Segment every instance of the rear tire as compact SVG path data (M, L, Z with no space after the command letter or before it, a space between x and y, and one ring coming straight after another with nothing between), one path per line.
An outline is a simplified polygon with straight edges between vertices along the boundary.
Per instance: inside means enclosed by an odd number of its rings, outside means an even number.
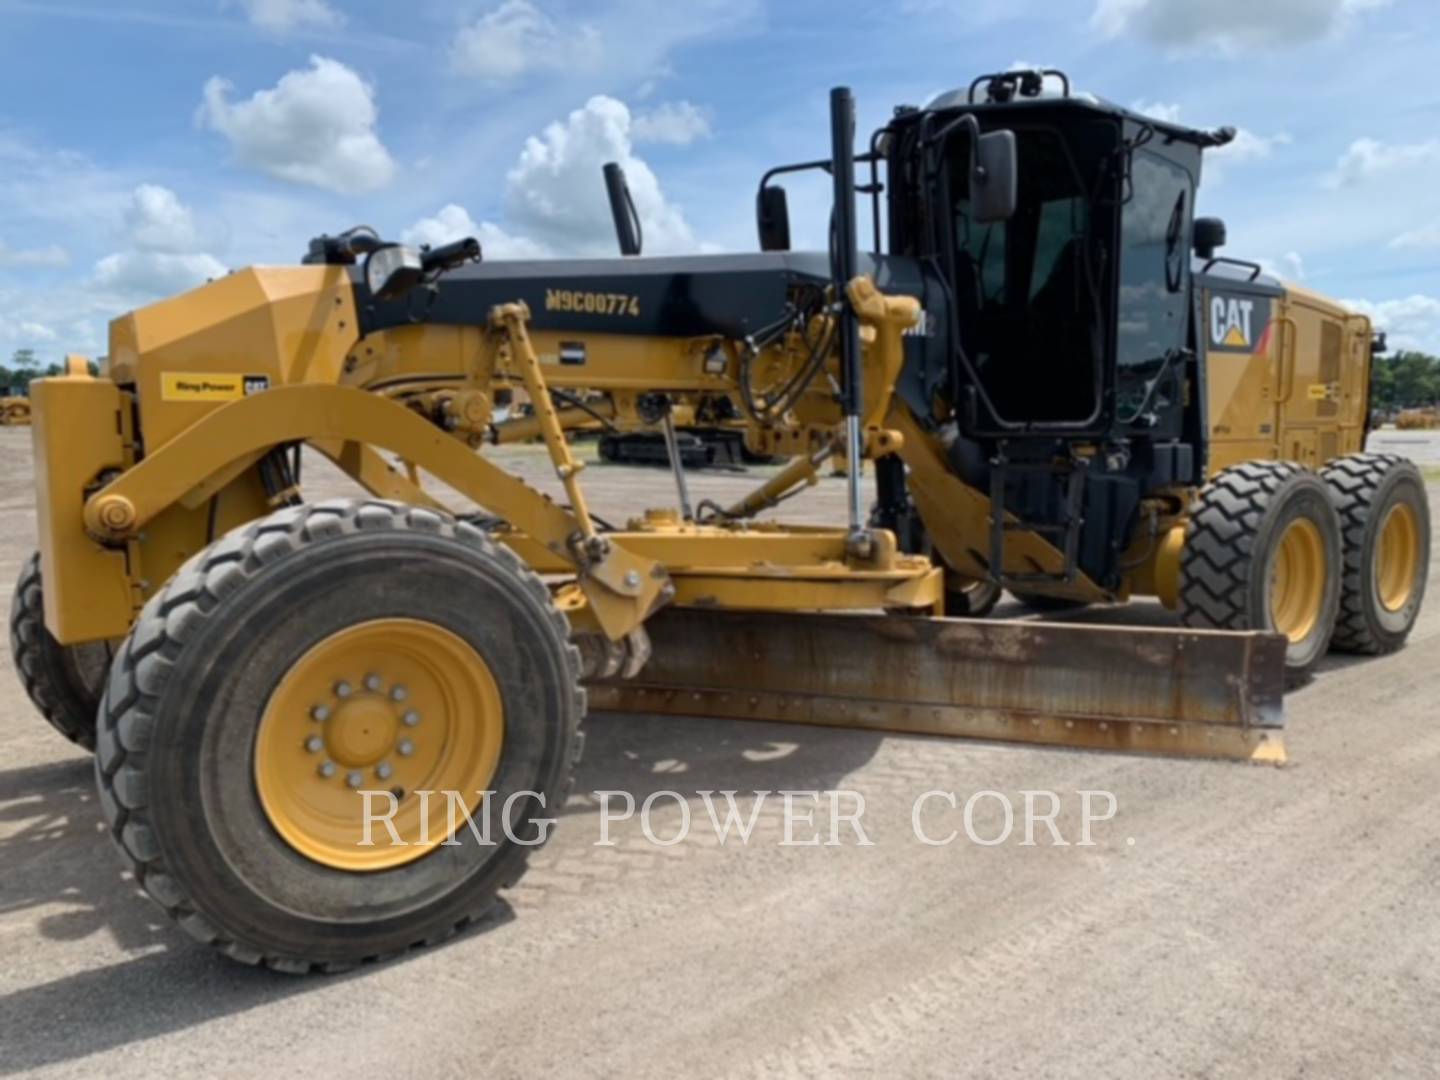
M14 590L10 618L10 640L13 663L30 700L53 728L73 743L91 752L95 749L97 711L111 660L110 643L103 641L63 647L45 627L40 558L37 551L24 563Z
M512 552L466 524L429 510L370 500L338 500L282 510L224 538L191 559L145 607L117 655L102 705L96 761L101 807L114 838L140 885L189 934L241 962L295 972L342 969L443 939L489 910L499 890L517 881L566 797L579 753L585 700L568 626L544 585ZM482 844L461 820L452 846L431 846L398 862L361 864L373 849L321 834L328 820L307 815L303 799L348 799L348 788L395 788L403 809L416 810L416 791L447 786L419 772L408 789L397 783L405 769L479 741L494 750L479 790L492 790L492 844ZM486 693L459 695L404 676L404 663L424 670L431 660L374 631L379 624L414 628L462 648L489 680ZM321 707L296 706L287 688L318 673L324 684ZM326 650L366 633L370 655L331 660ZM355 830L361 806L345 801L336 828ZM507 795L524 790L543 795L543 811L527 796L498 812ZM278 768L288 785L263 793ZM276 742L266 732L278 722L291 725ZM443 795L432 813L445 833ZM383 827L375 827L376 845L391 845ZM309 827L314 846L297 842Z
M1369 656L1392 652L1404 645L1418 615L1427 584L1430 554L1431 526L1424 480L1415 464L1397 455L1359 453L1336 459L1321 470L1340 516L1344 546L1340 608L1332 649Z
M1190 513L1180 567L1180 618L1187 627L1233 630L1270 630L1287 635L1286 672L1292 683L1303 681L1328 648L1339 606L1342 545L1339 520L1324 481L1311 471L1289 462L1253 461L1234 466L1216 475L1201 491Z

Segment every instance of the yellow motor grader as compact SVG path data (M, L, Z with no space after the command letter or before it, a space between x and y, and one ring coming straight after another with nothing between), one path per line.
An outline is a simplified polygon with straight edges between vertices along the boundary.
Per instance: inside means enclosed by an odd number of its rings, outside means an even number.
M785 720L1090 748L1282 761L1283 688L1333 647L1373 654L1402 646L1424 593L1430 529L1424 489L1413 465L1362 451L1372 330L1365 318L1218 254L1223 227L1193 214L1202 153L1234 133L1193 131L1078 94L1055 72L1007 72L894 116L857 156L850 92L832 92L831 157L771 170L757 192L759 254L484 263L474 240L414 251L363 228L314 240L302 265L247 269L113 321L106 369L92 378L80 357L32 388L40 550L18 583L11 625L16 664L38 708L75 742L94 747L103 815L139 883L187 932L239 960L294 971L337 969L447 936L514 883L570 788L586 708ZM673 435L674 403L704 396L732 401L751 451L790 462L734 504L693 503L671 438L675 493L617 529L594 514L566 429L590 423L595 400ZM1160 598L1181 625L1145 628L979 619L1002 587L1039 606ZM828 252L790 252L783 176L808 168L829 173L836 197ZM846 464L847 520L825 528L784 525L765 515L840 456ZM493 443L539 436L548 449L564 498L547 497L486 455ZM356 500L304 502L300 449L329 457L365 491ZM498 819L491 841L426 811L442 791ZM859 252L856 165L866 168L874 251ZM501 429L495 403L523 389L534 414ZM390 810L378 842L365 844L364 805L379 798ZM461 493L484 513L444 506L433 480ZM864 460L877 477L873 500L861 490Z
M29 399L24 395L8 394L0 397L0 426L28 426L31 422L31 409Z

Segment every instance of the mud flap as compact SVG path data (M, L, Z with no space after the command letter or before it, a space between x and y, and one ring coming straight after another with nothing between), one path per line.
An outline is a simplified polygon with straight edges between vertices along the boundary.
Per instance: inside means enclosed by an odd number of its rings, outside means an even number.
M660 612L646 624L655 648L648 666L632 681L602 680L590 685L591 710L776 721L1105 750L1283 763L1284 638L1271 634L1030 622L819 614L776 614L673 608Z

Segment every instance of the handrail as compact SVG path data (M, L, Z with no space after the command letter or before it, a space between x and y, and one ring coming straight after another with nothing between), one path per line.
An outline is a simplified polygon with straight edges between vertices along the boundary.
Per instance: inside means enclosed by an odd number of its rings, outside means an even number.
M1293 397L1295 368L1295 352L1298 335L1298 325L1294 319L1288 316L1277 316L1274 321L1280 329L1276 371L1276 405L1286 405ZM1289 362L1287 367L1286 358L1289 353Z

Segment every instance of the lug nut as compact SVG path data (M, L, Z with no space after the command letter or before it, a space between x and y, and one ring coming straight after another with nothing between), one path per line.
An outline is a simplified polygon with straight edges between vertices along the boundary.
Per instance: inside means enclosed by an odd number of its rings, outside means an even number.
M402 718L403 724L408 727L414 727L419 725L421 719L419 713L413 710L405 712Z
M336 773L337 769L334 763L327 761L321 764L317 770L320 776L324 778L332 778Z
M316 705L310 712L312 719L318 722L324 722L330 718L330 709L324 705Z
M372 673L365 677L364 684L367 690L374 692L380 690L382 685L382 679L377 675Z
M397 746L397 752L402 756L408 757L414 753L414 745L412 741L408 739L402 739Z
M398 685L393 687L390 693L392 700L399 702L403 702L408 696L408 691L404 686Z
M323 747L323 740L317 736L310 736L305 742L305 747L310 753L319 752Z
M392 766L387 762L382 762L375 770L377 778L383 781L389 778L393 772Z
M352 694L352 686L347 682L342 680L335 683L334 688L334 693L337 698L346 698Z
M347 775L346 782L350 788L359 788L363 782L363 775L358 771L352 771Z

